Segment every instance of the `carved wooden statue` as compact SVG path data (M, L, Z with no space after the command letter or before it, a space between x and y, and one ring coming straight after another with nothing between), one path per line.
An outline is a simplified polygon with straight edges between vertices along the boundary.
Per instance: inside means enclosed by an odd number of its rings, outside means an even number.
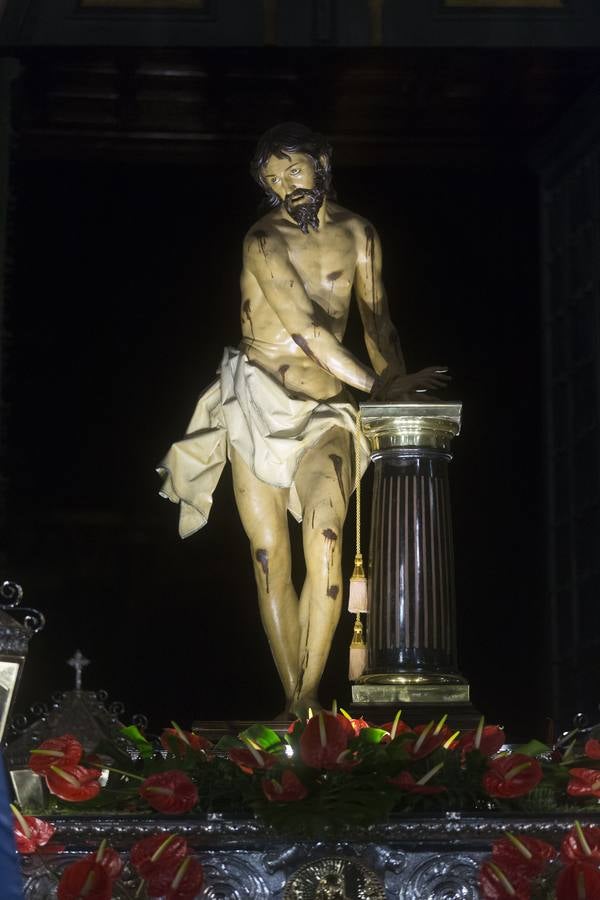
M318 689L342 606L342 529L354 483L353 458L355 407L347 386L381 399L405 397L415 391L443 387L449 377L438 366L407 375L396 331L391 321L381 275L381 244L372 224L336 203L332 186L330 146L322 136L295 122L272 127L259 141L250 171L266 194L269 211L251 228L244 241L241 281L241 342L238 349L226 348L217 381L202 395L184 440L174 445L158 470L166 476L162 493L181 505L180 532L184 537L206 524L213 491L227 457L231 460L237 508L251 545L261 616L285 694L284 717L304 714L308 707L319 709ZM365 341L372 368L361 363L342 344L353 292L364 324ZM301 523L307 575L299 597L292 585L288 511Z

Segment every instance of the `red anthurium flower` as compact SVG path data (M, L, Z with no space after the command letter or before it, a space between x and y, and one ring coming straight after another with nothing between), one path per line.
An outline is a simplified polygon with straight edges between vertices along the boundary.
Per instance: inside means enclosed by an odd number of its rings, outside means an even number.
M457 749L461 750L463 755L476 749L485 756L491 756L498 752L506 741L505 733L498 725L488 725L483 728L478 736L478 729L465 733L459 740ZM477 739L479 736L479 746L477 746Z
M355 718L351 717L343 708L340 713L337 714L337 716L343 726L347 728L351 737L357 736L360 732L362 730L370 727L369 723L363 718L365 717Z
M590 738L586 743L584 749L585 755L592 759L600 760L600 740Z
M530 879L521 872L515 871L508 875L504 868L494 861L489 860L483 863L480 872L480 895L483 900L530 900L531 890Z
M300 740L300 754L303 762L310 767L322 769L335 769L344 764L345 758L344 754L347 749L348 742L352 734L340 720L338 716L323 710L308 721Z
M571 777L567 787L567 793L571 796L580 797L591 796L600 797L600 770L581 768L575 768L568 771Z
M55 831L55 827L50 823L35 817L23 815L15 806L11 805L11 809L14 816L14 833L15 841L18 852L27 854L35 852L39 848L45 846L51 839Z
M130 862L142 878L147 879L154 875L160 870L172 871L178 867L188 854L188 846L186 840L178 835L171 834L167 836L163 835L155 835L141 840L132 846L130 853Z
M92 858L86 858L69 865L64 871L59 882L57 894L58 900L111 900L112 894L112 882L105 868Z
M561 845L561 852L564 859L571 861L580 861L592 863L597 865L600 864L600 827L596 826L582 826L577 821L574 826L564 838Z
M264 779L261 783L262 789L268 800L275 802L286 802L302 800L307 796L308 791L304 785L292 770L286 769L282 774L279 782L274 779Z
M106 845L106 840L103 840L96 852L85 857L85 859L92 860L101 865L105 870L112 881L116 880L120 875L123 868L123 862L118 852Z
M390 783L402 790L410 793L421 794L437 794L447 790L445 786L428 784L424 779L428 779L429 773L417 782L409 771L402 771L399 775L389 779ZM435 773L443 766L443 762L430 771Z
M229 750L229 758L233 762L243 771L247 774L251 774L258 769L265 769L270 768L279 761L277 757L272 754L259 750L254 747L249 746L242 748L233 748Z
M350 721L353 728L355 734L358 735L362 729L371 727L364 717L354 718Z
M191 810L198 801L198 793L195 785L186 774L177 769L149 776L139 788L139 792L152 808L160 812L170 814L179 814Z
M303 726L307 723L301 719L296 719L292 721L287 729L287 734L293 734L299 726Z
M387 743L404 733L412 730L405 722L398 718L398 719L380 726L384 730L389 733L389 737L385 737L382 739L382 743Z
M74 802L82 802L94 798L100 792L100 785L98 781L102 771L94 769L88 769L80 765L59 766L53 764L45 774L47 785L50 792L64 800Z
M487 770L482 779L483 788L489 796L507 799L522 796L533 790L543 777L543 772L538 761L523 754L515 753L489 761Z
M192 732L184 731L178 727L164 729L160 738L160 742L164 749L182 758L187 752L191 751L201 754L208 754L213 748L212 742L206 738Z
M395 731L394 735L394 739L399 735L407 731L412 731L411 727L404 721L400 719L396 723L392 722L386 723L380 726L383 730L387 731L391 734L392 730Z
M537 876L547 864L558 856L557 850L549 844L542 840L525 836L515 836L507 832L507 836L494 842L492 846L493 861L510 877L516 871L531 877Z
M415 741L407 741L406 748L411 758L415 760L423 758L427 756L444 745L451 735L450 729L440 723L436 726L434 722L432 721L426 725L417 725L413 730L417 737Z
M559 875L556 885L556 900L598 900L600 896L600 870L595 866L582 862L572 862L565 866Z
M176 873L172 882L165 895L165 900L191 900L196 897L202 887L204 879L203 870L201 865L198 860L192 857L188 857L181 865Z
M37 853L40 855L51 854L55 854L62 853L66 849L65 845L52 841L47 844L43 846L38 848Z
M196 897L201 890L204 878L201 864L194 857L188 856L169 871L165 869L149 877L146 884L146 890L149 897L164 897L164 900L191 900Z
M82 744L74 736L67 734L60 737L46 740L31 752L28 764L33 771L39 774L45 774L49 771L51 766L56 765L62 767L76 765L80 762L83 752Z

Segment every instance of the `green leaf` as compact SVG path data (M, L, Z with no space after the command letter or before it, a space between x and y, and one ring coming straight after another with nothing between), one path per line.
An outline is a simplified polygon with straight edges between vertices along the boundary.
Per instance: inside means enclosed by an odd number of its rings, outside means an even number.
M153 754L153 746L144 736L134 724L120 729L122 735L135 745L143 759L150 758Z
M236 737L232 735L223 735L215 745L213 749L217 752L226 752L231 749L244 746L242 742Z
M542 742L536 740L532 740L527 743L515 748L513 752L522 754L533 757L546 753L551 752L551 748Z
M278 734L274 731L266 726L255 724L239 734L239 738L244 742L249 741L256 745L263 751L268 752L276 750L280 748L282 743Z
M372 727L361 729L358 735L358 743L380 744L383 737L388 733L383 729Z

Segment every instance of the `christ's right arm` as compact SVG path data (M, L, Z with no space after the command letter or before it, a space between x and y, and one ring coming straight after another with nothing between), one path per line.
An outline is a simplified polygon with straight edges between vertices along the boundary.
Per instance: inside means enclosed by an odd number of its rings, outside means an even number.
M374 371L359 362L319 320L316 328L315 305L308 295L297 271L290 261L286 244L278 234L258 227L252 230L247 236L244 243L244 266L256 280L266 299L297 346L317 365L340 381L367 393L371 391L375 381Z

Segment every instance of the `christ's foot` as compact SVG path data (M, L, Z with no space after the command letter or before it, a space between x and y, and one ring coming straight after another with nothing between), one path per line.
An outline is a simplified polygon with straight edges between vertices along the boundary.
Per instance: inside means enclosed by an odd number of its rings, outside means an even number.
M293 700L290 710L294 718L305 720L310 716L318 712L323 708L317 696L303 696Z

